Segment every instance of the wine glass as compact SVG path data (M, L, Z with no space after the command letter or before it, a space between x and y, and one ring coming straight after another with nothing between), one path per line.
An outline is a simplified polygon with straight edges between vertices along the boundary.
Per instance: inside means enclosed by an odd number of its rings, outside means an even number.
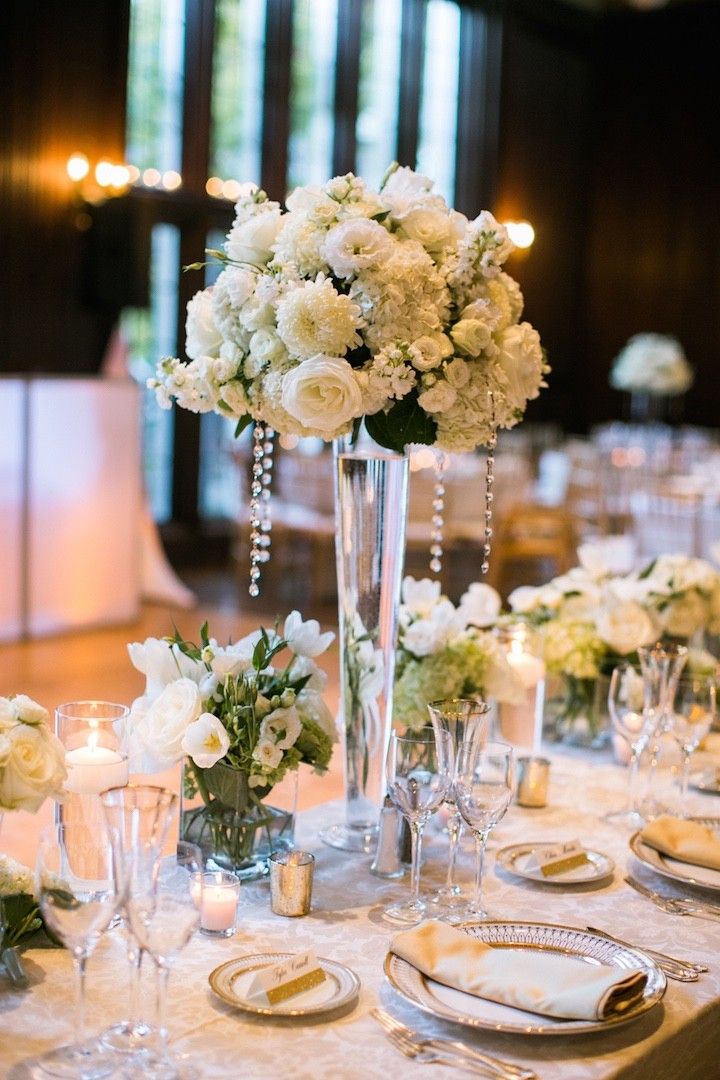
M638 647L638 653L644 684L644 715L648 730L650 759L642 807L643 817L650 819L663 812L664 808L657 794L659 767L664 735L669 732L672 726L673 704L679 680L688 658L688 649L684 646L659 642L652 646Z
M484 743L488 736L488 714L491 708L487 703L474 699L457 698L430 702L428 708L433 725L449 732L451 738L456 766L458 750L464 741L474 738ZM464 899L461 887L455 880L458 848L463 825L463 821L454 800L454 792L451 787L445 801L450 811L447 824L449 843L448 866L445 884L429 897L428 902L444 910L451 910L463 905Z
M482 879L485 848L490 831L503 817L513 796L515 781L515 766L513 749L510 745L499 742L488 742L483 748L471 740L461 745L454 786L455 802L464 820L474 834L476 842L476 866L473 898L466 911L467 916L474 919L485 919L489 916L482 903Z
M112 848L107 834L102 830L94 833L81 828L60 825L48 828L41 834L36 865L36 884L39 907L45 922L51 931L67 948L72 956L75 974L75 1036L73 1044L62 1047L41 1058L37 1063L40 1070L52 1076L90 1080L111 1075L116 1063L98 1041L86 1041L85 1020L85 981L87 961L110 924L123 897L117 890L113 870Z
M393 802L409 823L412 843L411 897L407 902L394 904L384 910L384 916L390 920L408 924L420 922L426 915L426 905L419 895L420 855L423 830L430 816L438 810L451 788L454 767L452 740L448 732L438 728L431 733L426 731L402 736L392 732L386 760L386 772L387 790Z
M682 676L678 682L672 711L670 715L669 732L677 743L682 753L682 766L680 782L681 815L686 816L686 808L690 761L691 757L712 726L717 714L717 680L713 675Z
M645 685L643 677L631 663L621 663L612 672L608 696L608 706L613 730L629 745L631 753L629 766L627 804L624 810L611 812L605 815L605 820L627 825L634 829L642 828L644 821L638 807L637 779L641 755L648 743L650 735L648 719L645 708Z

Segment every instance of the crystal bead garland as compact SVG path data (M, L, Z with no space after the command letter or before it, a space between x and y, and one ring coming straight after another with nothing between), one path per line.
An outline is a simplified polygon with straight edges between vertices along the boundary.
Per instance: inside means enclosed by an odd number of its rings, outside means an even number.
M270 553L272 523L270 516L270 486L272 477L274 442L275 430L256 422L253 435L254 441L250 509L251 542L249 595L256 597L260 594L261 564L269 561Z
M444 452L440 452L436 455L434 469L435 477L431 541L429 567L433 573L439 574L442 569L443 548L444 506L445 485L444 481L448 460L447 456Z
M497 443L497 434L494 429L488 440L487 449L486 472L485 507L484 513L485 523L484 527L483 560L480 567L482 575L487 575L489 568L489 559L491 552L491 542L493 534L492 519L494 495L493 491L494 475L495 450Z

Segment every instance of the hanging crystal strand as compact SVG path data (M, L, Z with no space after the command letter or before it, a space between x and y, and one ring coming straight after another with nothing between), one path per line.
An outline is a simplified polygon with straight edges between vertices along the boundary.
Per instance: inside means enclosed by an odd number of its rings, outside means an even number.
M487 444L486 475L485 505L484 514L485 521L484 528L484 541L482 551L481 573L486 576L489 571L489 560L491 552L491 543L493 535L492 520L494 496L493 490L494 478L495 451L497 444L497 430L495 426L494 400L492 391L489 391L491 414L492 431Z
M251 542L249 595L256 598L260 592L261 564L267 562L270 557L271 534L272 524L270 517L270 487L272 476L274 441L274 430L256 422L253 435L254 441L250 509Z
M443 546L444 534L443 530L444 520L445 473L448 463L447 455L442 451L436 453L434 469L435 477L431 539L429 567L433 573L438 574L442 571Z

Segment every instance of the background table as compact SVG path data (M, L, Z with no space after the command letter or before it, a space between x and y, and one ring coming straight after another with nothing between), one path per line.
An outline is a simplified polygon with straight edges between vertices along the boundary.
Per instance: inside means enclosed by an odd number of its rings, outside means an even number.
M385 981L381 968L393 930L381 917L382 907L407 886L407 882L385 882L369 874L369 859L326 848L316 840L318 828L342 812L339 804L325 804L301 815L296 838L301 846L315 850L317 861L312 915L299 919L284 919L271 914L267 881L242 886L238 934L228 941L196 935L180 957L170 982L170 1027L175 1049L191 1054L203 1077L263 1080L385 1080L392 1073L448 1080L460 1071L410 1062L394 1050L368 1012L378 1003L417 1029L457 1037L535 1069L541 1080L711 1080L720 1059L720 923L665 914L622 883L626 865L647 882L659 880L641 867L627 850L628 832L602 821L600 815L622 803L627 777L625 770L579 757L553 756L551 805L534 811L513 806L492 836L486 874L486 902L494 916L603 928L640 946L654 946L684 958L708 960L711 970L696 983L669 982L663 1003L633 1024L584 1037L523 1037L475 1032L432 1019L402 1000ZM361 979L360 1001L352 1011L329 1022L268 1021L252 1018L223 1004L208 988L209 971L234 956L265 951L302 951L308 948L353 968ZM29 1074L21 1060L54 1047L70 1036L72 999L71 961L66 951L30 949L23 955L33 987L21 994L0 981L0 1075L17 1080ZM523 881L495 869L493 851L512 842L576 838L607 853L617 862L614 878L597 886L566 889ZM88 964L88 1021L97 1030L123 1016L127 972L121 934L112 932ZM430 887L443 879L445 839L437 833L429 838L423 884ZM720 815L720 797L697 795L694 804L696 813ZM469 877L473 857L468 847L460 864ZM148 970L144 995L150 1012L151 982Z

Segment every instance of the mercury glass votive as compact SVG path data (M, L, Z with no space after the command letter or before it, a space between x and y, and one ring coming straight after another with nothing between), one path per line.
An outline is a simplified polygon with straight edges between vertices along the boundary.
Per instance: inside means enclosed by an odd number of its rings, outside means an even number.
M547 805L548 795L550 764L549 760L539 757L520 757L518 761L518 777L516 797L517 804L529 808L540 808Z
M309 913L311 906L313 874L315 859L312 854L300 851L276 851L269 858L271 895L271 910L276 914L288 917L304 916Z

